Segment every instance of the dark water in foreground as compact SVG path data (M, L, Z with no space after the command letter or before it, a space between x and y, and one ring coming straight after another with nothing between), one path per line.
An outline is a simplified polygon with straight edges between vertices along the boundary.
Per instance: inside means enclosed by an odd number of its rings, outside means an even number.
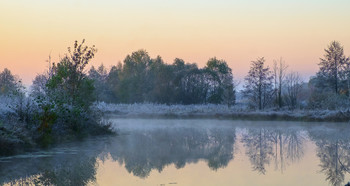
M276 185L343 185L350 180L350 123L316 123L240 121L218 120L183 120L119 119L111 120L119 131L119 136L93 138L78 142L65 144L50 150L4 158L0 158L0 184L31 185L53 185L164 185Z

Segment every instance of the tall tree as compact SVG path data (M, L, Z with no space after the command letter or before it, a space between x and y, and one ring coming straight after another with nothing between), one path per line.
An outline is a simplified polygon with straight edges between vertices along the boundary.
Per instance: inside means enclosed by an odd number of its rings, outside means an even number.
M282 89L284 80L286 75L286 71L288 67L288 66L282 58L278 59L280 60L274 60L273 72L274 80L274 87L275 91L276 103L277 104L279 108L281 108L283 103L282 96Z
M65 98L66 104L77 105L88 108L94 99L93 96L93 90L94 88L91 80L87 76L84 72L85 67L91 60L94 56L97 51L96 46L90 47L84 45L85 40L84 39L80 45L76 40L72 49L68 47L69 54L64 57L59 63L52 65L52 74L48 81L47 85L50 91L54 93L53 95L58 96L56 99L60 99ZM63 100L56 100L60 102Z
M68 48L69 54L64 57L59 63L51 65L50 76L47 82L47 101L41 101L42 113L40 117L41 123L39 127L40 130L44 131L45 136L50 133L53 124L66 130L75 132L73 134L78 134L88 128L93 126L88 124L96 124L95 122L98 118L93 118L94 113L91 112L90 105L95 101L93 81L84 73L84 69L94 56L97 50L93 47L84 46L84 40L79 45L76 40L73 48ZM57 118L57 121L51 118Z
M120 102L120 100L118 96L121 94L119 94L120 90L119 88L120 86L120 81L122 69L123 67L121 62L120 62L116 65L118 66L112 66L112 67L109 72L107 77L107 81L108 87L109 87L111 92L110 91L112 102Z
M320 67L318 74L317 72L317 76L319 79L323 79L322 84L326 84L326 88L332 89L335 94L339 94L339 90L344 88L341 84L342 82L345 78L345 68L347 63L349 63L349 58L345 57L344 53L343 48L340 43L336 41L332 41L328 47L323 51L325 51L324 58L320 58L321 63L320 61L319 65ZM323 85L318 85L321 86Z
M147 96L147 100L150 101L158 103L164 103L169 104L173 101L174 93L174 89L175 89L173 84L174 78L175 77L173 69L171 65L165 64L160 56L159 55L156 59L152 59L152 62L153 61L148 74L148 80L153 83L149 85L151 85L151 90Z
M96 69L93 65L90 69L88 73L88 77L94 81L94 83L96 99L99 101L109 102L114 101L114 96L113 96L110 84L108 84L108 74L107 70L103 64L102 64Z
M264 109L267 105L271 103L272 96L274 91L273 90L272 81L273 77L269 68L264 66L265 60L263 57L259 58L255 61L251 61L251 67L249 71L247 76L245 78L245 83L243 93L245 97L249 100L251 106L260 110Z
M213 72L214 78L215 76L214 81L208 83L212 86L212 90L209 98L210 102L215 103L224 103L230 106L230 105L235 103L235 92L234 88L235 88L233 81L232 69L227 65L226 61L217 59L216 57L209 59L205 68Z
M19 93L23 87L21 81L14 75L13 75L9 69L5 68L1 73L0 71L0 95L7 95Z
M30 93L32 97L38 97L38 96L42 97L46 95L47 91L47 87L46 85L48 81L48 76L45 74L38 74L34 79L31 86L31 91Z
M152 82L149 82L147 78L147 73L150 69L152 62L151 58L145 50L138 50L125 58L124 61L121 73L120 74L119 97L122 102L131 103L140 102L144 102L146 97L148 93L152 88Z

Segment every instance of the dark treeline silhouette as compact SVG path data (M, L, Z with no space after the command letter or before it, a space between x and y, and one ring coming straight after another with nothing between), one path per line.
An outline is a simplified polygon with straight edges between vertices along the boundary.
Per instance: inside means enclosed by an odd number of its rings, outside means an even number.
M122 63L112 67L109 71L102 65L97 68L92 67L89 72L89 77L95 81L96 93L97 99L104 102L123 103L140 103L147 102L169 104L204 104L208 103L234 105L235 101L235 85L233 79L232 71L224 60L220 60L214 57L209 60L204 68L198 68L197 64L193 63L186 63L181 59L176 58L172 64L166 64L159 55L153 60L145 50L139 50L126 57Z

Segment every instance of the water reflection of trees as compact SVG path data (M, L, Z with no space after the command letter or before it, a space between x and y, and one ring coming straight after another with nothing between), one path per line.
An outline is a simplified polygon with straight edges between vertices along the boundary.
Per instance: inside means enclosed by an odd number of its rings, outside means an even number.
M59 147L52 149L48 152L40 152L24 155L20 155L16 157L11 157L14 159L2 159L0 170L0 185L6 183L13 185L84 185L95 182L96 168L96 162L100 154L105 147L105 140L100 141L88 140L89 141L68 144L63 147Z
M160 129L149 131L140 131L134 132L123 141L117 140L110 151L111 157L122 164L125 164L125 168L131 173L135 175L143 178L148 176L150 172L154 169L160 172L169 164L175 164L176 168L180 168L184 167L186 163L195 163L200 160L205 160L210 168L214 170L227 166L228 162L233 159L234 153L234 145L236 136L234 128L226 128L222 129L218 128L207 129L183 128L175 128L171 130L167 129Z
M206 161L209 167L214 170L224 167L234 158L234 145L236 137L235 128L184 128L158 129L148 130L140 130L132 132L128 135L107 138L101 141L97 140L92 140L62 148L54 149L50 154L40 153L32 158L19 158L14 161L10 161L6 163L1 163L0 170L0 183L21 184L26 183L40 185L83 185L94 182L96 173L97 159L104 160L109 157L125 166L126 170L136 176L143 178L147 177L153 169L161 172L167 165L174 164L176 168L182 168L188 163L195 163L201 160Z
M236 137L236 129L232 127L190 127L186 128L172 127L173 128L134 129L127 135L93 139L78 143L72 143L46 152L39 153L31 158L16 158L15 161L0 159L0 185L4 183L24 185L28 183L40 185L84 185L95 182L97 159L104 161L107 157L117 161L130 173L141 178L145 178L154 170L161 172L166 166L173 165L179 169L190 163L196 163L200 161L205 161L210 169L215 170L225 167L234 157ZM273 166L275 170L283 172L290 165L301 159L304 155L305 141L310 140L315 142L317 156L320 160L320 172L326 175L326 180L333 185L343 185L346 173L350 171L350 130L347 126L342 128L332 126L322 130L316 127L305 128L257 126L248 126L238 135L242 134L241 142L245 148L245 153L251 164L252 170L265 175L268 167Z
M314 140L317 147L317 155L320 160L320 165L321 170L320 171L326 175L326 180L331 184L335 186L344 185L344 178L346 173L350 172L350 141L349 137L350 131L347 126L344 128L340 128L332 130L310 130L309 133L311 139Z
M261 127L257 127L253 128L249 128L242 136L242 142L246 149L246 155L248 156L252 166L253 171L257 171L261 174L266 174L266 167L270 165L271 161L273 161L276 170L284 171L287 165L301 159L304 153L304 138L300 129L284 129Z

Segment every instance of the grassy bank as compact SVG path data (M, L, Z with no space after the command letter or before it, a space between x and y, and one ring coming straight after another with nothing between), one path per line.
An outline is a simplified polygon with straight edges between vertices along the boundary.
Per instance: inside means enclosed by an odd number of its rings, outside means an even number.
M4 127L0 127L0 156L5 156L23 152L27 151L35 146L35 144L28 134L28 133L22 130L23 129L15 130L10 130Z
M226 105L173 105L151 104L115 104L97 103L92 107L98 112L104 113L104 118L151 118L155 119L159 118L200 119L223 119L265 121L292 121L315 122L350 122L350 110L296 110L292 111L288 110L251 111L237 106L228 108ZM0 122L0 156L6 156L43 147L35 136L36 131L21 123L15 120L6 120L8 121L7 122ZM72 132L68 134L60 132L53 134L54 141L50 146L69 141L82 139L89 136L105 134L114 134L108 123L95 123L98 121L89 122L81 133L77 134Z
M203 118L226 119L249 120L263 120L286 121L323 122L348 122L350 119L350 110L277 110L255 111L249 110L245 108L233 107L228 108L226 105L215 105L211 104L207 105L171 105L149 104L112 104L98 103L96 106L109 117L130 118Z
M22 153L27 152L36 151L44 148L45 149L53 147L59 144L74 141L81 140L87 138L91 136L104 135L111 135L115 133L108 128L110 127L102 126L98 127L94 126L94 129L83 135L78 135L80 136L69 134L61 137L54 141L49 145L43 146L40 141L35 140L31 134L31 131L29 131L24 128L20 128L16 130L12 130L5 127L0 127L0 156L8 156Z
M16 117L0 117L0 156L6 156L18 154L25 152L36 151L45 148L50 148L62 143L73 141L81 140L91 136L104 135L114 134L109 124L103 120L95 120L85 121L84 128L78 131L73 131L66 129L61 129L65 126L61 123L54 123L53 130L48 133L43 135L41 131L36 127L31 127L28 123L19 121ZM7 114L2 113L3 116Z

